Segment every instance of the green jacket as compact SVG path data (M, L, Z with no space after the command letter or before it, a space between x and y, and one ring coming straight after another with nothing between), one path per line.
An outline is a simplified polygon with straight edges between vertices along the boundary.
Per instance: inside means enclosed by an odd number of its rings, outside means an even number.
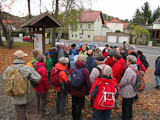
M53 63L51 58L47 58L49 59L46 59L46 68L49 73L53 67Z
M19 59L15 59L13 63L13 65L6 67L8 68L4 71L3 76L3 77L5 81L8 77L8 74L11 69L13 68L19 68L21 74L23 75L21 76L23 76L25 80L30 81L28 85L28 90L24 95L20 96L18 96L12 97L12 104L18 105L22 105L26 104L34 99L36 96L35 92L31 83L31 81L39 83L39 82L41 78L41 76L37 73L35 69L27 65L24 65L26 66L20 68L19 67L23 64L25 64L25 62L23 60Z
M30 62L31 62L33 66L34 68L37 61L37 59L33 57L32 58Z

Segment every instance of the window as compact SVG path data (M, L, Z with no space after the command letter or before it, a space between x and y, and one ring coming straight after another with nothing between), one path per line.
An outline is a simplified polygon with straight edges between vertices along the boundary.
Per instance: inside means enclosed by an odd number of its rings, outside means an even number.
M90 35L88 35L88 38L90 38Z
M75 34L76 39L77 38L77 34Z
M88 30L90 30L91 26L92 25L88 25Z
M73 33L72 36L73 38Z
M82 25L80 25L80 29L82 29Z

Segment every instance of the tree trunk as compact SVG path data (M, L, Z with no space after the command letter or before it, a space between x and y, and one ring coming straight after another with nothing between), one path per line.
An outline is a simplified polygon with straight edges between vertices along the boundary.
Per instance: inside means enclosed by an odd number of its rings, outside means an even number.
M1 33L1 29L0 31L0 46L3 46L2 36Z
M30 0L27 0L28 4L28 19L31 19L32 18L31 13ZM29 28L29 32L30 40L33 41L32 39L32 35L33 36L31 32L31 28Z
M52 38L51 43L51 47L54 47L55 46L56 38L56 28L53 28L51 31ZM56 0L56 5L54 17L57 21L58 18L59 6L59 0Z
M8 43L8 48L10 48L11 49L13 44L13 40L12 40L10 35L8 31L7 30L7 29L4 25L2 21L1 10L0 8L0 23L2 27L6 40Z
M67 17L68 11L69 11L74 0L68 0L67 3L64 15L62 21L63 25L65 22ZM58 33L57 40L57 42L59 42L62 36L62 29L61 27Z

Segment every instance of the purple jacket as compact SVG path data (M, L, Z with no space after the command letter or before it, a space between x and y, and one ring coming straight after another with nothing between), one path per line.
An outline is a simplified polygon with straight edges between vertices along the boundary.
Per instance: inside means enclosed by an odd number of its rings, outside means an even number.
M75 90L75 89L70 87L69 90L70 94L74 96L82 97L88 94L89 94L90 87L91 85L89 76L89 72L85 67L85 63L80 61L77 61L75 64L75 65L77 69L84 68L82 71L85 82L83 87L81 87L83 88L79 90ZM73 68L72 68L67 72L71 75L73 71Z

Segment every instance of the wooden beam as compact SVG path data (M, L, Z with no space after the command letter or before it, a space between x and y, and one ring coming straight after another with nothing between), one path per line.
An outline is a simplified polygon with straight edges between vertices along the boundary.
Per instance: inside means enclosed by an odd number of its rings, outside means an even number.
M45 54L45 28L43 26L42 31L42 44L43 54Z

